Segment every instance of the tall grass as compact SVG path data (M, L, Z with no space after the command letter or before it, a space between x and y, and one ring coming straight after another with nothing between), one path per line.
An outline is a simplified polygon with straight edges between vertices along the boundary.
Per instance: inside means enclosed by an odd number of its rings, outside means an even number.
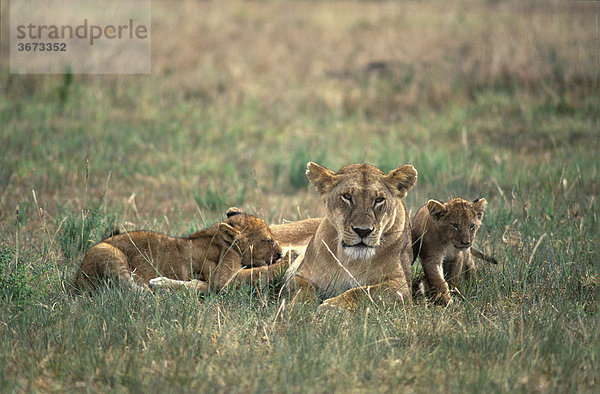
M0 391L241 391L596 392L599 380L597 312L598 278L598 108L597 61L592 43L596 40L598 7L594 3L480 2L418 2L178 2L153 3L153 72L152 76L10 75L5 67L0 72L0 286ZM117 226L129 229L146 228L175 235L188 234L223 217L226 208L235 204L272 222L322 215L321 202L304 177L307 160L335 169L352 162L370 162L387 171L409 162L417 168L420 180L405 200L412 214L430 198L485 197L489 203L477 243L500 261L499 266L483 265L475 284L461 283L453 305L444 310L419 299L405 309L383 309L368 305L352 314L323 315L310 308L292 310L278 298L281 284L201 297L190 293L145 294L107 287L93 295L73 296L68 286L86 250Z
M103 208L102 202L103 196L96 202L92 202L89 208L75 213L68 213L64 218L61 224L61 230L58 237L58 241L63 256L68 260L78 257L84 254L96 243L108 237L116 227L117 214L109 214L102 212Z

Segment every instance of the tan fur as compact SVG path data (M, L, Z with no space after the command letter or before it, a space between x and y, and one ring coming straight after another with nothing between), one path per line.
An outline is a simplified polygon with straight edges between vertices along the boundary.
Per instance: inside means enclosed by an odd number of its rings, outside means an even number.
M323 218L312 218L276 225L270 225L269 227L273 235L280 245L284 248L300 249L307 246L309 242L315 234L317 229L323 220Z
M413 248L414 260L419 255L425 276L425 280L422 284L423 290L431 290L437 303L444 305L451 303L450 286L455 287L457 279L463 274L469 279L474 279L475 269L473 256L498 264L493 257L484 254L472 246L475 236L480 225L487 202L483 197L472 202L459 198L455 198L445 203L430 199L427 204L418 211L413 220L412 236L414 241Z
M191 282L188 287L192 287L199 291L219 290L228 285L236 285L273 280L276 274L283 272L289 264L288 260L283 259L274 264L270 264L281 257L281 248L274 238L267 225L261 219L243 213L238 210L230 210L226 220L184 238L179 238L148 231L135 231L110 237L91 248L86 255L75 277L76 283L81 290L90 290L109 277L131 284L135 287L147 288L150 280L159 277ZM158 280L154 285L161 285Z
M344 167L336 173L312 162L307 165L307 176L324 200L326 207L326 217L320 224L304 253L292 265L286 274L286 287L296 301L313 301L324 297L323 306L355 308L362 299L380 299L390 302L410 302L410 291L412 252L410 234L410 224L402 198L416 184L417 172L411 165L404 165L386 174L375 167L367 164L355 164Z

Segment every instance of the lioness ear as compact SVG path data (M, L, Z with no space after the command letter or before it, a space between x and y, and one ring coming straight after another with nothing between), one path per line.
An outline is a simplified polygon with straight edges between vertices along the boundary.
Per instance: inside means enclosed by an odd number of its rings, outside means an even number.
M239 236L240 232L240 231L235 228L227 223L223 222L222 222L220 223L219 224L219 234L224 241L228 244L232 244L237 236Z
M309 162L307 165L306 175L310 181L320 194L323 194L327 192L333 183L335 173L332 171L313 162Z
M428 208L430 214L435 220L439 220L440 219L446 214L447 210L445 206L441 203L438 201L431 199L427 202L427 210Z
M477 215L478 219L482 219L484 211L487 205L487 202L485 198L480 198L473 201L473 207L475 208Z
M404 198L409 190L413 188L417 181L418 174L415 168L411 165L407 164L399 167L388 174L386 178L388 183L394 188L398 190L400 194L400 198Z
M241 208L235 207L231 207L227 210L226 214L227 218L229 218L233 216L241 214L245 214L245 210L244 212Z

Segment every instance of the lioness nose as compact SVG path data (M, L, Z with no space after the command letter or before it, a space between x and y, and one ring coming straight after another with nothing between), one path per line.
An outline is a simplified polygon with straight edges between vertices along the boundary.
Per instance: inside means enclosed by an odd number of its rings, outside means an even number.
M362 238L364 238L370 234L373 230L371 227L371 229L359 228L352 227L353 231Z

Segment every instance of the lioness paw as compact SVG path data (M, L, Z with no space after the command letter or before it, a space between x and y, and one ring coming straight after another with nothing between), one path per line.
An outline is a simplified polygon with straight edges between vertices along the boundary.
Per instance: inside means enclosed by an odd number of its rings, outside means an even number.
M317 314L321 315L328 314L340 314L348 311L349 310L345 307L338 304L334 302L330 302L331 299L327 300L326 300L318 306L317 310Z

